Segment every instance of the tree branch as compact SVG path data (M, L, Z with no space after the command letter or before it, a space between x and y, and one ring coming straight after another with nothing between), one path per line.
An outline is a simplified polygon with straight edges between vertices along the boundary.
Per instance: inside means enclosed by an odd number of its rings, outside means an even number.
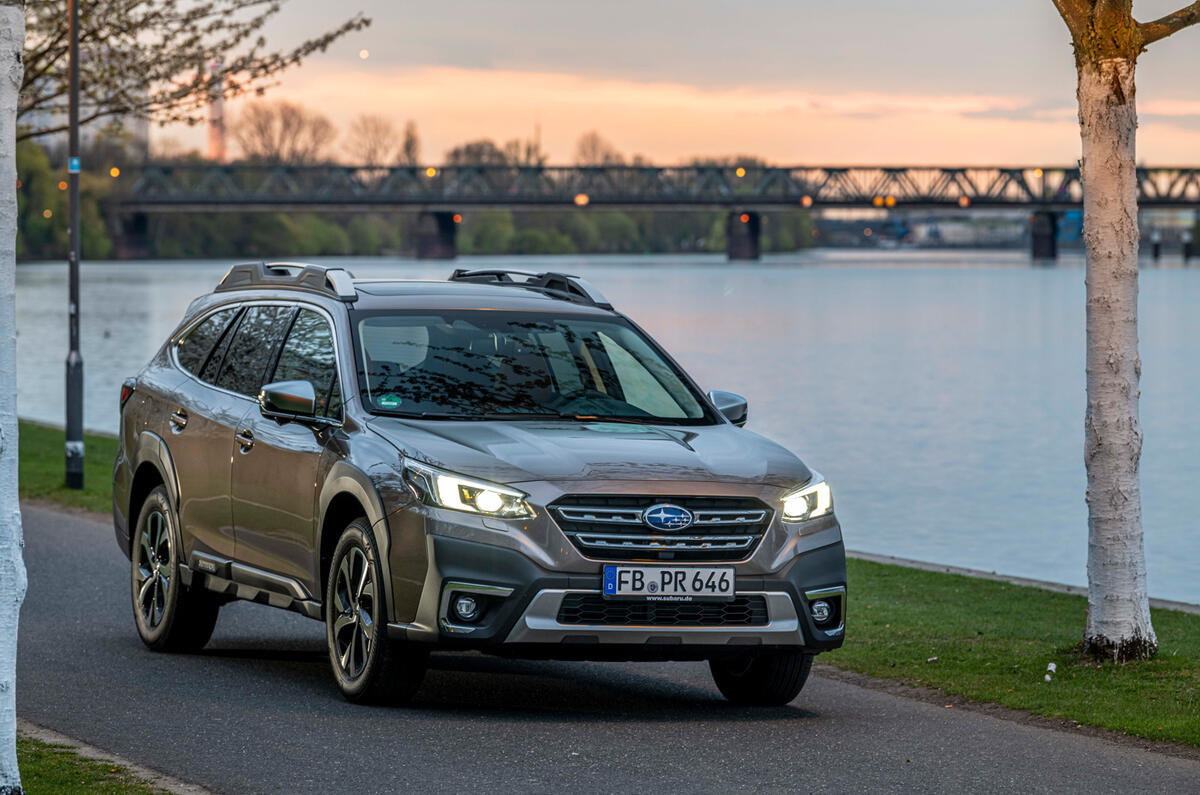
M1152 22L1138 24L1142 34L1144 46L1168 37L1185 28L1200 23L1200 0L1184 8Z

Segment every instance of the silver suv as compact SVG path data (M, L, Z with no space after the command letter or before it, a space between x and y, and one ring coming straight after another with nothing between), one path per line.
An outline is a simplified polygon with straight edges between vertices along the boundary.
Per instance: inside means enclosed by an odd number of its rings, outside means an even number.
M233 267L213 292L197 300L152 362L122 389L120 446L114 472L114 521L118 543L131 560L131 596L137 631L153 650L196 650L210 639L221 605L238 598L289 609L324 622L332 671L342 694L354 701L405 701L420 685L429 651L471 649L511 656L600 660L708 660L720 692L737 703L779 704L791 701L805 684L814 654L842 645L846 596L844 548L829 486L789 451L745 429L747 401L728 392L703 393L667 354L583 280L561 274L459 269L447 282L354 279L346 270L307 265L253 263Z

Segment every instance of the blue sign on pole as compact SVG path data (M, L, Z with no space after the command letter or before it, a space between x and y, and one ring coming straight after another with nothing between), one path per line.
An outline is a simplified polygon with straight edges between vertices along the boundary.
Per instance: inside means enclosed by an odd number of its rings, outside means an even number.
M80 157L70 157L68 163L68 172L73 174L80 173L81 170Z

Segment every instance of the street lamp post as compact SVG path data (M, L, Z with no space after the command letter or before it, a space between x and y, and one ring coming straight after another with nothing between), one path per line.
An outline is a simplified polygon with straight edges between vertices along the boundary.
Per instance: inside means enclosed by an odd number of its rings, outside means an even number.
M69 158L68 162L69 182L69 251L68 255L69 275L69 352L66 361L66 434L65 455L66 485L72 489L82 489L84 484L83 399L83 360L80 353L79 294L81 235L79 190L80 172L79 141L79 0L68 0L70 21L69 58Z

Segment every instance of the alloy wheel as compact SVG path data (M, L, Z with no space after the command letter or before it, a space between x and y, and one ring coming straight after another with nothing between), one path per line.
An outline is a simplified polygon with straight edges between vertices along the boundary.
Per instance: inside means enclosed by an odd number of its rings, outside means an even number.
M173 573L172 564L172 538L167 520L163 512L155 510L148 516L139 538L139 557L137 571L137 589L136 604L147 629L155 629L162 620L165 610Z
M336 654L342 671L350 679L357 679L366 667L374 638L375 584L372 568L363 550L353 546L343 558L336 574L334 593L334 615L333 634Z

